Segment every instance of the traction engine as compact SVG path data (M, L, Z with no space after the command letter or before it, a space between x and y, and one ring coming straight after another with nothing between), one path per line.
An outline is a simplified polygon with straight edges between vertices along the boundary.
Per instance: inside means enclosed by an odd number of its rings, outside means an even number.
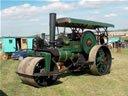
M54 13L50 13L50 27L49 25L50 31L50 39L49 44L46 43L44 37L43 39L39 38L35 38L33 51L29 52L27 58L20 62L17 73L22 81L23 83L37 87L40 87L50 85L54 83L62 73L68 70L74 73L78 72L83 71L89 70L92 74L97 75L104 75L109 73L110 71L111 63L112 59L110 51L107 46L107 42L105 44L105 39L106 37L106 41L108 40L107 29L107 27L115 27L111 24L103 23L92 21L78 19L68 18L62 18L56 19L56 14ZM71 29L71 33L65 34L65 32L58 35L58 37L55 41L55 36L56 28L59 28L57 27L62 27L66 28L67 27ZM102 32L98 29L102 28L106 31ZM84 30L86 29L90 29L90 30L86 31ZM91 31L91 30L95 30L95 32Z

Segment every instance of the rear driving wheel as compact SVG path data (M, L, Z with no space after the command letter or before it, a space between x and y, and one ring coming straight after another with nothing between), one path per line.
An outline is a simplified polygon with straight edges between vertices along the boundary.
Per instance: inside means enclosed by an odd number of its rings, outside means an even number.
M112 61L111 56L110 49L109 51L108 47L99 45L97 45L93 47L90 52L89 57L89 61L93 62L94 63L90 64L90 69L93 74L98 75L104 75L110 72L111 62Z

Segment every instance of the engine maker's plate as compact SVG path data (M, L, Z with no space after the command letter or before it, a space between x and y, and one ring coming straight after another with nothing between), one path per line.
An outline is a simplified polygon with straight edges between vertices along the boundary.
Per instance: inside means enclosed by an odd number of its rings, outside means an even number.
M89 31L85 31L85 33L83 33L81 40L81 44L83 49L85 52L85 53L89 54L90 51L92 47L96 45L96 38L93 32Z

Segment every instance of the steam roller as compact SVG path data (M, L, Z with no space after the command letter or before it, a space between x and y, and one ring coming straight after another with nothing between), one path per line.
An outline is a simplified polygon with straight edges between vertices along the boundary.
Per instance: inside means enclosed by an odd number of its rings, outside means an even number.
M90 74L101 76L110 73L110 71L112 59L111 53L108 47L108 35L107 31L108 27L114 27L114 25L106 23L84 20L80 19L68 18L60 18L56 19L56 14L54 13L50 13L49 27L50 33L50 41L46 42L45 38L45 34L43 32L40 36L36 36L33 40L33 50L27 53L28 57L27 57L22 61L20 63L18 67L17 73L19 77L24 84L27 84L32 86L39 87L51 85L55 82L56 82L59 76L59 79L62 73L68 70L71 72L75 73L88 70L92 73ZM63 33L59 33L59 28L57 27L64 27L64 31ZM56 33L56 27L59 34L57 38L58 39L55 39ZM70 28L72 32L66 32L66 28ZM95 32L91 31L95 29ZM91 30L86 30L84 29L89 29ZM99 30L102 29L102 31Z

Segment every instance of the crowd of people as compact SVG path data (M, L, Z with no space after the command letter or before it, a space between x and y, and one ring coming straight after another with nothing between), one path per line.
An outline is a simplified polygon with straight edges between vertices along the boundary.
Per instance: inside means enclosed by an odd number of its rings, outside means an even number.
M122 43L119 39L118 41L113 42L109 42L109 44L108 42L109 48L128 48L128 43L124 41Z

